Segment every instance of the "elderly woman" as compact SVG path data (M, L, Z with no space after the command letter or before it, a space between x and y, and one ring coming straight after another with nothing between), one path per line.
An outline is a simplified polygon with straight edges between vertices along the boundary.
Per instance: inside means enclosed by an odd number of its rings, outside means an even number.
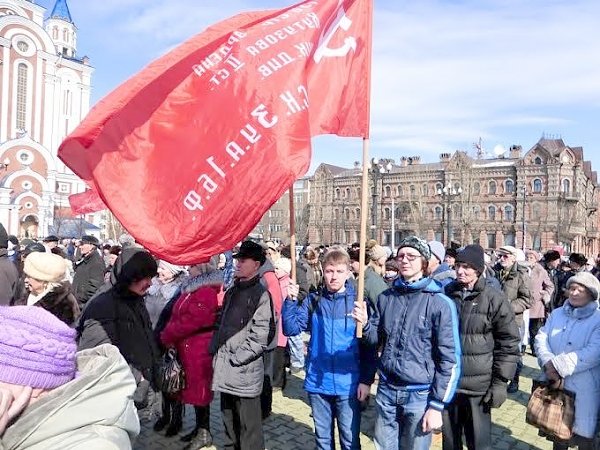
M149 289L145 297L145 304L149 314L153 328L155 328L162 311L170 300L177 295L178 295L185 270L182 266L175 265L162 260L158 264L157 276L152 281L152 285Z
M567 285L568 297L563 306L554 310L536 336L535 347L540 366L543 370L545 379L556 385L564 378L564 388L575 393L575 409L574 436L570 444L554 443L554 450L568 449L568 445L577 445L580 450L592 449L600 405L600 312L598 305L600 290L600 281L589 272L579 272L568 280Z
M24 260L24 283L29 294L27 298L27 305L34 305L44 308L69 326L73 326L80 314L80 310L76 299L72 293L70 283L65 280L67 269L66 260L58 255L51 253L32 252Z
M180 440L191 443L186 448L197 449L212 445L212 437L210 431L210 404L213 398L211 387L213 370L212 359L209 349L217 316L218 306L217 296L223 285L223 272L217 269L218 257L213 257L209 263L198 264L189 268L190 277L181 285L181 293L173 306L171 315L159 338L165 347L175 347L185 372L186 384L179 396L182 402L194 406L196 423L194 429Z
M554 285L546 269L539 263L540 256L535 250L529 250L525 252L526 256L526 264L530 270L530 279L531 285L532 303L529 310L529 319L528 336L530 348L533 355L536 356L534 347L535 337L545 322L546 317L550 307L550 302L555 289Z

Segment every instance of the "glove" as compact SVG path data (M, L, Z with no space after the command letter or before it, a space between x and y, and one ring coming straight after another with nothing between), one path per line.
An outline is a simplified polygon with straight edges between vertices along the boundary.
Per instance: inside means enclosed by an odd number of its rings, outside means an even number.
M498 379L494 379L490 387L486 393L482 401L483 404L487 404L491 408L498 408L506 401L507 397L507 386L506 382Z

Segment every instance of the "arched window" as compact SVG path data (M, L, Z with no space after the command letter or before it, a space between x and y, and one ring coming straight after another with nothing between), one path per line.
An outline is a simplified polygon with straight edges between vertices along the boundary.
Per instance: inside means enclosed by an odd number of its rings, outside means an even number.
M403 188L401 184L400 183L397 187L398 196L402 196L403 194Z
M436 206L434 209L434 214L435 220L442 220L443 216L443 208L440 206Z
M571 189L571 184L569 179L564 179L562 183L563 193L570 193Z
M360 208L356 208L355 211L356 217L359 218L360 218L361 213L360 210L361 212Z
M399 207L398 206L395 210L395 219L400 219L401 217L401 208Z
M514 182L511 180L506 180L505 185L505 191L508 195L508 193L513 193L514 191Z
M437 182L435 186L435 193L441 193L443 189L443 187L442 183Z
M339 219L339 210L340 209L336 208L334 210L334 217L335 219Z
M341 190L338 188L336 188L335 193L335 197L336 199L340 199L341 195Z
M356 189L356 198L359 198L360 200L361 196L361 188L359 187L357 188Z
M541 193L542 191L542 183L541 179L535 179L533 182L533 192L536 193Z
M68 31L65 27L65 29L63 29L63 41L68 42Z
M350 198L350 193L351 191L349 187L345 189L345 198Z
M427 184L423 184L421 190L421 192L423 196L427 196L428 194L428 188Z
M57 26L54 26L52 30L52 38L57 41L59 32Z
M488 219L491 221L495 221L496 219L496 210L495 206L489 206L488 209Z
M410 187L409 188L411 197L415 196L416 194L416 189L414 185L410 185Z
M510 205L506 205L504 209L504 221L511 222L515 221L514 220L514 211L512 206Z
M386 207L385 209L384 207L384 216L386 220L392 219L391 218L391 212L390 208Z
M543 164L542 163L542 161L541 157L537 156L534 160L534 164L539 165Z
M473 185L473 194L476 195L480 195L481 187L479 182L475 182Z
M491 195L495 195L496 193L496 182L492 180L492 181L489 182L488 187L488 193Z
M391 197L391 187L388 185L386 185L385 188L385 196L387 197Z
M461 192L461 187L459 183L455 183L454 186L454 192L459 193L457 192Z
M350 210L346 208L344 214L345 212L345 219L349 220L350 218Z
M477 206L473 206L472 212L474 221L475 220L477 220L481 217L480 216L481 209L479 205L475 205Z
M16 129L26 130L27 106L27 101L28 95L27 91L28 85L28 66L24 63L19 63L17 70L17 87L16 110Z

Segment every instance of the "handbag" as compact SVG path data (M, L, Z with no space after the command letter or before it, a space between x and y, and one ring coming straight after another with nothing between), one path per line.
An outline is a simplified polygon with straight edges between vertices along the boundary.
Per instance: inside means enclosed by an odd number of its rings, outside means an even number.
M563 389L564 383L562 379L559 387L555 389L546 384L540 384L533 392L528 402L526 416L526 422L538 428L541 432L549 437L564 441L570 440L573 435L573 426L575 414L575 393Z
M173 348L169 348L163 357L163 360L158 369L157 386L162 393L173 394L177 393L185 388L185 373L182 365L177 356L177 351Z

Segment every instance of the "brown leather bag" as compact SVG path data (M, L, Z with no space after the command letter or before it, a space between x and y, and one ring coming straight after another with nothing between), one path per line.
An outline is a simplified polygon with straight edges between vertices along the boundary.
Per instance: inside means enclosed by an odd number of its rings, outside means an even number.
M564 383L562 379L560 386L556 389L551 387L546 384L540 384L533 392L528 403L526 415L526 422L538 428L540 432L549 437L564 441L568 441L573 435L573 426L575 414L575 393L563 389Z

